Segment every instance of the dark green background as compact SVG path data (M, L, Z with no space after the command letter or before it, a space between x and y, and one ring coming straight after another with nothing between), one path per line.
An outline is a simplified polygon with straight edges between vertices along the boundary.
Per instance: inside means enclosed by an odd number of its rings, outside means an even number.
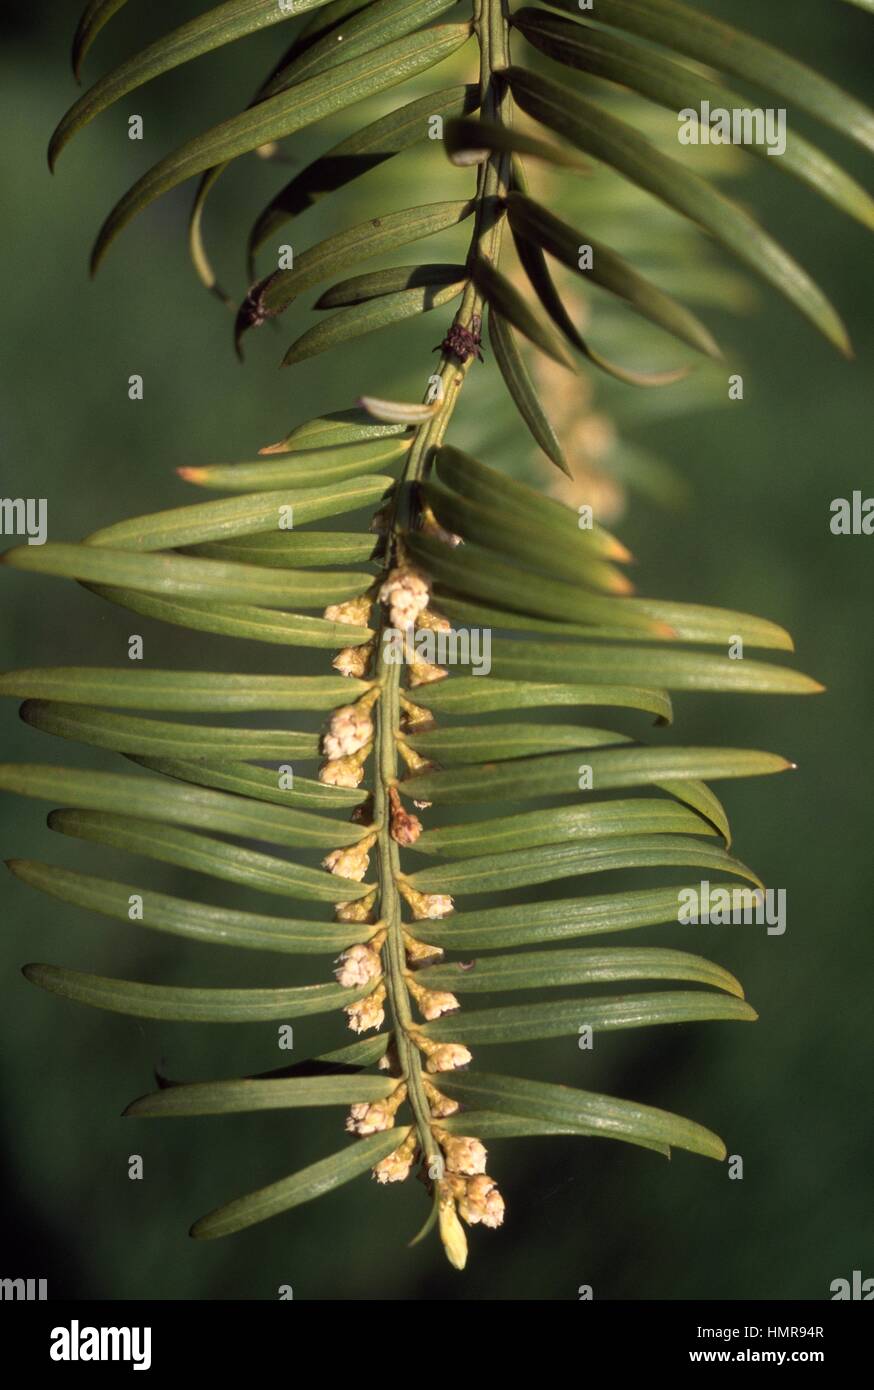
M675 1109L717 1129L746 1164L743 1182L730 1182L724 1167L680 1153L669 1163L639 1151L575 1140L497 1142L490 1163L508 1202L508 1222L501 1233L474 1232L468 1272L450 1272L435 1241L407 1250L427 1205L417 1183L383 1190L363 1182L229 1241L197 1246L185 1235L190 1220L225 1199L278 1177L338 1146L337 1111L139 1124L117 1118L126 1101L150 1088L154 1065L185 1077L240 1074L278 1065L273 1028L162 1027L80 1009L34 992L18 974L25 960L48 960L102 973L186 984L320 979L325 962L243 959L117 925L47 900L9 879L3 885L2 951L4 1194L0 1274L47 1276L53 1298L271 1298L287 1282L299 1298L573 1299L584 1282L601 1298L824 1299L834 1277L874 1273L871 1179L871 760L873 538L831 536L828 503L859 488L871 495L871 243L861 229L768 169L743 190L846 315L857 358L847 365L768 292L752 322L710 316L729 352L744 343L745 403L653 426L636 438L675 463L693 487L683 515L636 503L620 531L637 553L642 592L757 611L791 628L799 665L829 686L817 700L678 698L676 738L777 749L800 764L795 775L722 787L741 856L788 893L789 931L780 939L750 928L705 927L682 943L724 962L742 978L761 1019L751 1028L714 1024L601 1038L593 1056L569 1041L491 1053L487 1066L605 1090ZM0 139L3 257L4 368L0 382L0 494L48 497L51 539L73 539L115 518L184 500L175 465L245 457L319 409L348 405L362 389L397 395L419 389L435 330L427 323L337 357L327 378L318 362L283 375L274 369L289 330L263 334L242 370L232 355L227 316L193 281L181 242L189 190L163 201L126 233L93 286L84 271L89 241L112 199L173 143L240 106L283 41L270 33L171 76L102 118L67 151L52 181L43 154L53 124L75 93L66 58L79 2L4 7ZM144 632L149 664L285 669L285 654L170 631L106 606L74 586L6 572L2 585L2 665L124 662L128 632ZM874 20L837 0L726 1L713 9L780 41L863 97L870 94ZM236 246L281 172L248 160L217 199L209 237L236 292L244 288ZM1 852L96 869L108 856L45 831L43 805L0 800ZM200 6L132 4L99 40L87 75ZM0 757L112 765L110 760L24 729L10 700L0 711ZM297 1057L342 1041L336 1018L297 1024ZM127 876L180 891L183 875L122 860ZM871 170L853 145L816 133L864 182ZM125 138L129 111L147 120L142 148ZM145 375L146 401L128 402L127 377ZM144 1155L146 1181L127 1180L127 1155ZM322 205L306 236L335 226ZM640 938L675 945L663 927Z

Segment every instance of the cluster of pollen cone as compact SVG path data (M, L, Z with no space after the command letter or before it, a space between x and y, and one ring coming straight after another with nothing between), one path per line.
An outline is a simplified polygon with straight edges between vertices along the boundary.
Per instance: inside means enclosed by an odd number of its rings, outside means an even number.
M504 1213L504 1200L485 1170L486 1150L477 1138L446 1133L439 1122L459 1110L459 1103L439 1092L439 1074L467 1066L473 1057L463 1044L434 1042L409 1025L407 1035L422 1054L424 1091L430 1107L432 1136L441 1156L431 1159L423 1180L436 1184L439 1225L450 1259L461 1266L466 1258L466 1240L458 1215L470 1225L500 1226ZM410 688L446 678L448 671L418 658L411 639L415 629L447 630L450 624L431 610L428 579L408 565L393 568L378 589L324 610L326 620L367 626L375 603L382 606L383 623L403 635ZM359 900L335 905L337 920L360 923L368 938L346 949L337 961L336 978L342 987L370 991L345 1008L349 1026L356 1034L381 1027L385 1017L386 990L383 954L388 928L378 920L377 888ZM376 707L384 689L378 681L355 703L335 709L322 740L323 761L318 778L327 785L358 788L374 748ZM404 984L414 1007L426 1022L459 1009L459 1002L453 993L425 988L416 979L416 970L441 958L442 950L417 938L415 922L445 917L454 910L451 896L417 892L399 873L394 883L412 918L401 927L406 961ZM348 1131L363 1136L392 1128L407 1096L407 1084L400 1076L392 1094L380 1102L353 1104L345 1124ZM330 873L359 882L365 879L381 827L369 828L355 845L331 852L322 863ZM413 1125L400 1146L374 1166L373 1174L381 1184L406 1180L420 1155L419 1137ZM411 773L428 765L404 740L404 733L431 723L431 713L400 693L400 728L395 731L396 748ZM419 817L404 808L397 786L390 786L386 806L390 835L400 848L414 844L423 830ZM377 663L382 627L366 645L341 649L332 664L343 675L366 679ZM378 1064L383 1071L401 1071L392 1046ZM413 802L417 809L427 808L428 802Z

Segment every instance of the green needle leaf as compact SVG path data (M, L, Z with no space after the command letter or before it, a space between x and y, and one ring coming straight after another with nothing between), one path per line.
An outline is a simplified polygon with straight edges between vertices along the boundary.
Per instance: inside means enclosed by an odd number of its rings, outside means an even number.
M189 785L126 774L73 770L53 765L1 763L0 768L0 788L22 795L63 803L83 809L119 812L180 825L197 825L207 829L279 845L329 847L356 843L362 836L361 827L305 811ZM321 887L325 877L308 871ZM276 775L257 769L275 781Z
M188 552L203 557L276 568L291 568L334 565L339 562L350 564L372 560L379 541L373 533L304 531L297 533L291 532L269 533L233 540L202 543Z
M590 173L593 168L572 151L531 136L522 131L482 118L461 117L448 120L444 127L444 146L452 162L461 165L484 162L484 154L489 151L530 155L555 165L582 173Z
M668 923L677 923L681 903L686 900L681 895L690 891L688 886L627 891L581 898L512 905L457 913L442 921L423 921L416 924L416 933L429 942L449 950L473 948L477 950L554 942ZM736 885L726 882L710 885L713 893L717 889L731 891Z
M178 780L200 786L229 791L239 796L282 806L294 806L295 788L280 786L276 772L247 762L231 761L219 762L129 754L132 760L147 769ZM350 792L356 804L366 800L366 793L351 789L323 787L321 783L294 778L295 787L303 785L302 802L318 809L326 809L333 805L341 805L348 810L351 804L348 798L341 802L334 802L332 792ZM320 801L316 788L328 794L327 798Z
M627 599L597 596L561 579L553 579L522 568L482 547L468 543L461 550L427 535L410 532L404 535L404 546L433 580L465 596L503 604L510 609L541 618L611 626L623 630L625 635L640 634L672 635L666 625L633 608Z
M370 4L362 4L345 19L340 32L336 27L311 42L289 62L284 62L258 93L261 100L318 73L326 73L346 60L362 56L429 23L455 4L457 0L371 0Z
M511 192L506 201L511 228L521 238L531 240L571 269L624 300L642 315L699 352L716 359L722 358L718 346L710 333L693 314L635 270L622 258L584 232L575 230L553 214L521 193ZM583 272L580 268L580 249L583 244L592 248L592 268Z
M138 590L167 597L247 603L272 607L318 608L358 596L367 585L368 576L352 571L263 570L259 567L169 554L145 554L99 547L50 542L40 547L20 546L4 553L0 561L16 568L99 585Z
M136 925L201 942L281 953L327 955L361 941L370 929L354 924L348 926L238 911L170 896L145 887L121 883L32 860L12 859L6 865L17 879L57 899L126 923L130 922L131 898L134 894L142 899L143 915Z
M741 207L723 196L678 160L667 157L633 128L577 95L571 88L513 66L506 71L513 95L525 112L563 135L584 151L612 167L705 230L786 297L846 356L851 350L844 325L830 303L803 270Z
M96 547L142 552L162 550L283 529L377 504L395 483L391 476L377 475L333 481L325 487L296 489L290 485L280 491L258 492L248 495L188 505L134 518L103 528L87 537L85 544Z
M578 513L568 507L451 446L443 445L436 456L436 469L439 480L466 498L488 507L498 521L504 518L551 531L555 541L582 555L595 556L605 560L626 561L630 559L628 550L600 526L584 527Z
M652 948L610 948L603 949L581 949L529 952L494 956L471 962L458 962L430 967L418 973L417 980L426 987L458 993L503 991L558 987L577 984L610 983L640 979L682 980L721 989L738 998L743 998L743 990L734 976L717 964L685 952Z
M417 692L419 699L431 709L449 714L470 714L531 708L600 706L644 710L666 724L672 722L672 706L667 691L639 686L602 685L543 680L498 680L493 677L453 676L451 680L429 685L426 692ZM3 679L0 675L0 693L3 693Z
M283 1212L334 1189L365 1171L400 1146L409 1132L409 1125L367 1136L328 1158L312 1164L293 1175L220 1207L197 1221L191 1229L192 1238L207 1239L227 1235Z
M688 368L681 367L664 371L646 372L626 368L607 359L582 338L570 316L555 285L543 251L539 245L514 231L513 238L520 261L541 304L571 345L596 367L623 383L643 388L657 388L672 384L688 375ZM511 189L524 194L528 193L528 184L520 160L515 158L512 165Z
M465 288L466 279L442 288L417 288L391 294L337 311L308 330L295 341L285 354L282 365L289 366L368 333L443 306L460 296Z
M707 1021L755 1021L757 1013L744 1000L708 991L665 991L659 993L553 1001L541 1004L519 1005L452 1014L423 1025L419 1031L432 1040L468 1043L472 1045L510 1043L575 1035L585 1026L598 1032L658 1025Z
M701 1126L665 1111L574 1088L515 1078L469 1072L440 1076L441 1090L467 1104L487 1106L491 1110L507 1116L523 1116L573 1128L592 1135L635 1141L645 1139L657 1144L681 1148L719 1160L726 1157L726 1148L717 1136Z
M584 806L553 809L547 814L538 811L479 821L475 825L439 826L425 831L414 846L416 852L462 858L613 835L646 834L675 834L710 835L715 833L712 827L699 816L666 800L646 799L626 799Z
M222 604L204 600L181 602L108 586L87 585L91 592L126 609L157 620L190 629L210 632L229 637L253 640L286 646L304 646L319 649L336 649L341 646L366 642L374 635L370 629L249 605Z
M405 737L405 742L419 753L444 765L458 765L567 750L588 748L627 742L627 736L591 727L568 725L549 725L521 723L471 724L432 729L420 734Z
M584 757L576 753L557 753L420 773L406 778L400 785L407 794L439 804L471 803L515 798L580 794L580 763L591 769L590 789L597 792L625 787L649 785L671 778L712 779L764 775L788 770L792 765L778 755L752 750L717 748L647 748L637 745L588 751Z
M263 452L271 453L291 451L287 457L246 462L181 468L177 471L188 482L207 488L233 492L270 491L279 488L305 487L318 483L331 484L376 471L404 457L410 446L410 439L366 438L360 441L329 444L327 432L307 436L313 439L312 447L303 448L284 440L281 451L273 447Z
M161 38L115 68L86 92L65 115L52 137L49 153L49 162L52 169L61 151L74 134L114 103L156 77L195 58L271 25L323 4L327 0L295 0L293 7L283 7L275 0L228 0ZM77 75L82 58L96 35L94 19L101 28L111 15L93 16L89 24L80 26L75 64ZM124 0L117 0L112 9L117 9Z
M600 1131L591 1132L582 1124L577 1126L547 1120L473 1109L447 1117L440 1125L451 1134L465 1134L469 1128L481 1139L494 1139L557 1136L600 1137ZM608 1136L660 1153L665 1158L670 1158L670 1149L666 1146L640 1138L633 1138L617 1134Z
M440 26L397 40L361 58L342 63L333 70L313 76L195 137L149 170L118 203L102 226L92 256L92 271L96 271L113 240L129 221L157 198L189 178L253 150L266 143L283 138L369 96L400 84L444 60L470 38L471 26L465 23Z
M315 1107L377 1101L390 1095L396 1083L385 1077L365 1076L323 1076L274 1080L245 1079L177 1085L146 1095L131 1103L123 1113L125 1117L153 1117L248 1113L260 1111L304 1107Z
M123 7L127 0L90 0L80 19L73 42L72 63L75 76L79 80L82 64L85 57L102 29L117 12Z
M473 500L438 482L431 480L422 485L423 496L446 529L483 546L574 584L578 590L582 584L606 593L619 594L627 592L630 586L623 573L615 566L594 555L585 545L567 546L564 536L557 536L552 528L536 517L523 524L522 519L512 510ZM490 323L495 320L490 310Z
M491 304L488 317L489 338L502 378L518 410L538 445L552 462L569 477L573 476L559 440L541 405L538 393L514 339L512 330Z
M82 1004L136 1017L168 1021L234 1023L249 1023L300 1017L331 1011L362 997L368 989L351 990L328 984L286 989L234 989L161 986L108 978L45 964L29 964L22 969L25 978L46 991Z
M126 716L88 706L29 699L20 707L21 718L32 727L93 746L107 748L120 752L159 756L195 756L216 759L286 759L291 757L312 758L318 756L318 734L285 730L225 728Z
M524 7L513 14L513 23L537 49L563 64L626 86L676 113L691 107L700 111L703 101L709 102L711 110L750 109L747 99L700 74L667 54L647 49L608 30L596 30L580 24L564 20L536 8ZM874 202L860 185L813 145L791 130L780 158L770 159L767 144L749 144L749 151L780 171L791 174L869 228L874 228Z
M705 653L638 648L615 644L523 642L501 638L493 644L492 670L495 675L510 679L599 681L635 684L644 680L674 690L708 690L768 694L814 694L822 691L821 683L793 670L746 659L741 661Z
M466 277L466 268L460 264L424 264L392 267L351 277L334 285L320 296L313 308L323 310L348 306L416 287L434 289L462 282Z
M264 853L246 849L228 842L148 820L112 813L65 810L51 812L47 820L48 828L64 834L153 859L275 895L303 900L333 903L353 901L365 895L373 887L316 871Z
M627 869L695 866L722 873L734 873L761 887L761 882L751 870L719 848L688 836L652 835L622 836L580 844L552 845L456 860L416 872L407 879L413 888L425 893L448 893L452 894L501 892L573 876Z
M272 676L164 670L129 671L108 667L43 667L0 673L0 695L127 708L185 711L199 713L263 710L327 710L362 696L370 687L367 682L343 677Z
M394 110L359 131L353 133L303 170L275 196L256 222L249 240L250 265L255 254L289 220L301 214L322 197L342 187L401 151L428 138L429 120L436 114L444 119L475 110L479 102L478 88L471 83L448 88L427 95Z
M238 335L253 324L280 314L302 293L341 270L455 226L473 215L474 203L468 199L429 204L371 218L328 238L296 256L294 269L276 271L252 290L238 318Z
M874 151L874 115L861 103L838 88L835 84L785 53L748 34L674 0L597 0L598 22L618 27L778 94L792 105L800 107L843 134L855 139L866 148ZM580 17L577 0L548 0L551 5Z
M508 279L489 262L483 259L476 259L472 268L473 279L489 306L493 308L548 356L572 372L576 370L573 360L565 349L562 339L555 333L549 322L538 313Z

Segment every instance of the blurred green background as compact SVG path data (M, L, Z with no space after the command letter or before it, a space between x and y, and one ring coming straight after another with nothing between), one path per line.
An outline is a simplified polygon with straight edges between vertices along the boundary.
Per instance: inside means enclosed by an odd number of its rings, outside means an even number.
M730 1181L724 1167L680 1153L669 1163L623 1146L571 1140L495 1142L490 1164L508 1203L502 1232L473 1232L468 1272L450 1271L435 1240L407 1249L426 1209L418 1183L383 1189L363 1181L229 1241L196 1245L185 1234L194 1216L339 1147L337 1111L141 1124L119 1119L124 1104L151 1087L154 1066L181 1078L236 1075L280 1065L274 1028L159 1026L81 1009L32 991L18 971L30 959L165 983L296 983L320 978L325 962L232 955L112 923L48 900L8 878L3 884L2 1275L48 1276L51 1297L260 1299L291 1283L297 1299L573 1299L585 1283L602 1299L824 1299L833 1277L874 1273L871 1173L871 906L872 538L830 535L830 500L874 491L871 463L872 246L860 228L773 170L756 165L737 188L823 286L847 320L857 357L846 364L766 290L747 317L702 310L726 347L726 367L694 410L656 409L629 388L599 398L627 441L627 457L667 459L689 488L683 506L632 493L618 531L637 554L640 592L752 610L784 623L797 639L796 664L829 686L819 699L678 697L675 738L776 749L800 764L795 775L720 788L734 823L737 854L788 895L789 929L781 939L752 928L647 929L639 939L701 950L737 973L761 1016L752 1028L718 1024L602 1037L592 1055L570 1040L498 1050L488 1067L580 1085L678 1110L716 1129L745 1161L744 1181ZM242 369L232 353L229 316L193 279L183 244L189 189L163 200L126 232L93 285L85 270L90 240L110 205L145 167L189 135L241 107L288 38L272 31L203 60L122 102L72 144L51 180L43 153L53 125L76 94L67 55L81 0L5 5L1 21L4 368L0 382L0 495L47 497L51 539L74 539L114 519L186 500L175 466L248 457L310 415L351 404L361 391L415 399L421 391L440 315L283 374L274 369L305 312L256 337ZM148 665L288 670L284 652L177 632L106 606L74 585L4 573L0 627L1 666L124 663L129 632L144 633ZM708 8L781 43L863 97L870 95L874 21L839 0L724 1ZM292 166L247 159L215 196L206 236L228 289L243 294L242 237L272 190L359 119L348 114L328 131L307 132L284 151ZM310 212L294 236L302 246L372 209L467 193L471 175L445 169L439 150L414 151ZM1 852L101 871L185 893L184 875L50 835L42 804L0 799ZM473 379L453 437L499 467L532 469L524 432L500 402L491 355ZM86 79L203 5L129 6L99 39ZM0 758L112 765L112 759L26 730L9 700L0 711ZM296 1058L343 1042L337 1019L298 1022ZM865 183L871 170L853 145L818 129L814 137ZM618 245L634 229L620 201L607 223ZM727 371L744 372L744 403L725 403ZM127 140L127 116L144 116L145 141ZM145 1181L127 1180L129 1154L144 1156ZM128 401L130 374L144 375L145 401ZM447 237L432 259L464 245ZM674 219L678 257L689 239Z

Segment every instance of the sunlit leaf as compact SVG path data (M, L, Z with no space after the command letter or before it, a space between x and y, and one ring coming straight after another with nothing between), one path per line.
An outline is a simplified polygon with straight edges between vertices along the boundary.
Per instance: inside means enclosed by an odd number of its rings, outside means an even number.
M92 269L96 270L113 240L128 222L155 199L191 177L247 153L272 140L281 139L371 95L390 88L443 61L470 37L470 24L444 25L395 41L362 58L343 63L334 70L311 77L191 139L148 171L117 204L101 228L92 256Z

